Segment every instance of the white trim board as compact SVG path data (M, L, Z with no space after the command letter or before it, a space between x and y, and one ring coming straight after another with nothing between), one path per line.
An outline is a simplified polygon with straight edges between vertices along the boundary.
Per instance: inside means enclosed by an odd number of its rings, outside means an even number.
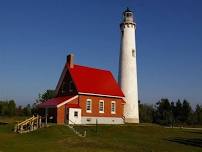
M118 98L125 99L123 98L125 97L117 96L108 95L98 94L90 93L78 92L79 95L87 95L98 96L109 97ZM124 101L125 101L126 100L124 100Z
M62 84L63 78L64 80L65 75L67 72L66 64L63 69L58 82L55 90L56 96L58 94L60 87Z
M124 121L122 117L93 117L81 116L81 123L84 124L96 124L96 120L98 124L124 124Z
M71 101L79 97L78 96L77 94L76 96L74 96L71 98L57 105L57 109L58 108Z
M89 95L96 96L109 97L123 99L124 101L125 103L126 101L125 97L118 96L104 95L100 94L88 93L78 92L79 95ZM123 104L125 104L124 102Z

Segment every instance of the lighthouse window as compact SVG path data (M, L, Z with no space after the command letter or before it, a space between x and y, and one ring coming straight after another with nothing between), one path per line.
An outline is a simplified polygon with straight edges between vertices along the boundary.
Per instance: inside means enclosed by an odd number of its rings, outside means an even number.
M129 17L133 15L131 13L127 13L126 16Z
M135 51L136 50L132 49L132 56L135 57Z

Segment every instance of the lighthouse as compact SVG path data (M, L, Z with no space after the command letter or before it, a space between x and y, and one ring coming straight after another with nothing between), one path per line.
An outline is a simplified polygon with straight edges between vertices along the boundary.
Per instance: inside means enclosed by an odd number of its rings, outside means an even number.
M128 123L139 123L139 119L138 100L138 93L137 74L136 53L136 37L135 39L136 24L133 18L133 12L131 11L127 8L127 10L123 12L123 19L121 25L120 23L121 37L120 53L119 64L119 70L118 81L121 88L124 93L126 101L124 108L124 112L125 122Z

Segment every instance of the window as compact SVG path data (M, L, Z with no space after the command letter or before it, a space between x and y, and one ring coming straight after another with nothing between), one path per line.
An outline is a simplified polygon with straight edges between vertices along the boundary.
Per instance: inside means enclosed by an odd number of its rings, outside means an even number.
M64 94L67 92L67 83L65 83L63 82L62 86L61 93Z
M73 82L71 80L69 83L69 92L73 92Z
M86 112L91 112L91 106L92 102L91 99L87 99L86 104Z
M135 57L135 51L136 50L132 49L132 56Z
M132 13L126 13L127 18L128 17L131 17L132 15Z
M91 118L87 118L86 121L89 122L91 121Z
M78 117L78 111L74 111L74 117Z
M114 114L116 113L116 103L117 102L113 101L111 103L111 113Z
M99 102L99 113L104 113L104 102L105 101L101 100Z

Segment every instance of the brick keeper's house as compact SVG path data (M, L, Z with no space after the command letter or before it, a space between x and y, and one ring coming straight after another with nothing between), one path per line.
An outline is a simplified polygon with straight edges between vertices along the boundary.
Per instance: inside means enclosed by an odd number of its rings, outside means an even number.
M93 68L74 64L73 61L73 55L71 54L67 56L67 61L65 65L57 85L56 90L56 97L52 99L46 101L42 103L38 106L40 110L40 114L45 116L46 114L48 119L52 117L52 121L58 124L62 124L66 123L73 124L95 124L97 120L99 124L124 124L124 118L123 113L125 101L124 100L124 95L121 89L114 78L110 71Z

